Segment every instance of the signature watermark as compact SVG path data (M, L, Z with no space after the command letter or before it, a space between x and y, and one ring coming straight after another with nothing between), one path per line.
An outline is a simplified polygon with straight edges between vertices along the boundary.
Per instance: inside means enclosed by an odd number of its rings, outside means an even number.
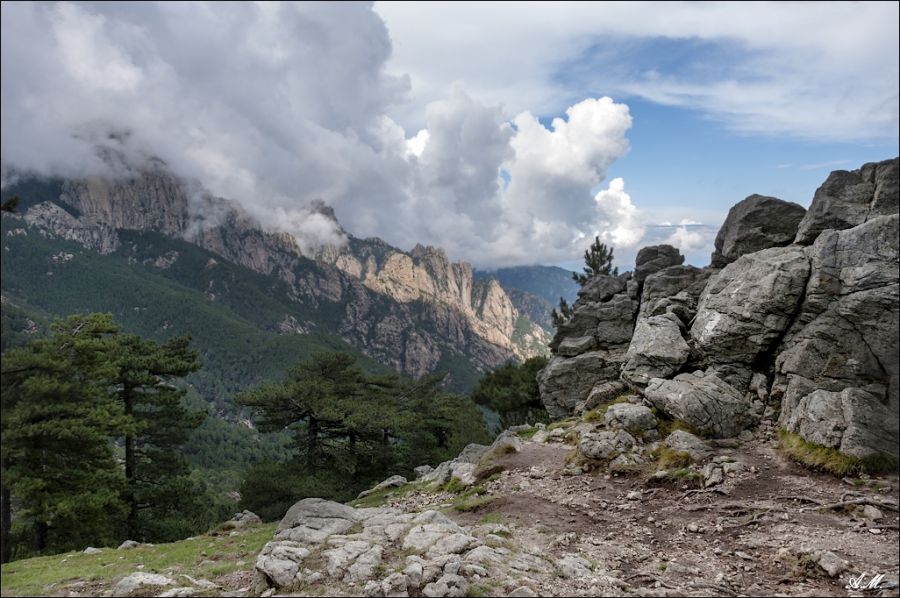
M884 580L885 574L874 574L870 578L868 572L864 572L856 576L851 576L848 578L848 582L845 586L845 589L857 591L876 591L880 589Z

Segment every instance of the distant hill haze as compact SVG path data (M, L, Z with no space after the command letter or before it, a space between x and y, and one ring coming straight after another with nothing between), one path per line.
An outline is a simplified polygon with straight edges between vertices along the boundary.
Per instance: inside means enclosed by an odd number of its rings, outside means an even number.
M378 239L357 239L347 234L347 244L303 251L297 239L288 233L265 230L234 201L218 198L172 175L161 164L155 164L128 179L47 180L21 179L3 190L3 198L21 197L17 215L4 214L4 238L7 243L15 236L21 248L32 233L45 239L73 242L88 250L115 259L135 260L134 254L164 277L170 271L185 272L175 264L191 252L187 243L213 254L203 262L226 260L258 274L281 281L279 302L291 307L265 327L278 334L314 332L338 336L373 359L414 377L437 370L449 370L453 387L467 389L482 372L506 363L546 352L549 336L543 305L518 290L511 293L519 299L515 302L506 289L520 289L491 277L475 276L471 264L450 261L441 248L418 246L406 253ZM23 294L7 284L7 260L18 260L21 250L4 253L3 297L25 305L40 303L51 316L63 308ZM187 242L154 256L154 248L162 245L132 232L157 233L173 241ZM223 302L229 288L225 285L207 293L208 302ZM45 268L36 266L31 274L19 268L15 277L47 277ZM101 304L85 296L77 311L95 310ZM333 220L333 213L322 206L321 213ZM107 290L99 286L94 291L100 296ZM171 330L173 334L191 330Z

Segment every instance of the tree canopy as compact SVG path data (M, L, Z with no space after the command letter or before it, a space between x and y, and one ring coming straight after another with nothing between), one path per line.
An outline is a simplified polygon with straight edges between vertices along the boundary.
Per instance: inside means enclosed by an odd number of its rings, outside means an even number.
M577 273L573 272L572 276L574 280L583 286L588 280L597 275L618 275L618 268L612 267L613 255L613 249L600 242L599 236L595 236L595 239L589 249L585 251L584 256L585 265L583 268L583 273Z

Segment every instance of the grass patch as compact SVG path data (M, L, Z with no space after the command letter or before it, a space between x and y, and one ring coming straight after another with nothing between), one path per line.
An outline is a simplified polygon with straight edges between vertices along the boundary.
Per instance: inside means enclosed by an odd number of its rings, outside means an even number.
M660 438L664 439L675 431L683 431L699 437L705 436L702 432L697 430L684 422L680 420L667 418L661 415L654 410L654 415L656 415L658 420L658 429L660 434Z
M497 595L493 586L482 583L478 584L474 584L470 586L467 593L467 597L472 598L478 598Z
M586 422L597 423L602 423L605 419L606 412L611 405L617 404L628 403L628 395L620 395L608 403L605 403L587 412L583 415L582 420Z
M484 515L480 520L480 524L503 524L503 517L501 513L497 512L493 512Z
M814 470L826 472L839 477L864 473L879 473L897 470L898 462L895 457L881 455L876 457L862 458L847 455L835 449L806 441L798 434L781 429L779 433L779 447L789 458L802 464Z
M478 496L476 497L458 502L452 506L452 509L459 512L470 512L475 511L497 499L493 496Z
M41 596L47 593L52 583L56 592L62 584L80 581L109 584L135 571L152 572L173 576L183 573L206 579L240 570L251 570L257 554L267 542L271 540L277 524L271 523L250 528L235 535L204 535L172 543L143 546L128 550L105 549L99 554L91 555L75 552L25 559L2 565L2 590L4 596ZM211 561L201 566L203 561ZM141 570L136 565L144 565Z
M447 481L441 489L441 491L453 494L458 494L464 491L465 487L462 482L460 478L454 476L449 480Z
M578 418L571 417L565 419L550 423L545 429L549 432L558 428L567 428L572 426L578 422Z
M534 427L531 428L517 431L516 434L519 437L524 439L529 440L538 432L538 428Z
M380 507L384 505L389 498L401 497L419 488L419 484L414 482L399 487L387 488L374 492L360 499L350 501L349 505L358 508L365 508Z
M656 461L656 468L668 470L671 469L680 469L685 468L692 464L693 460L689 452L683 451L676 451L662 444L653 450L651 454Z

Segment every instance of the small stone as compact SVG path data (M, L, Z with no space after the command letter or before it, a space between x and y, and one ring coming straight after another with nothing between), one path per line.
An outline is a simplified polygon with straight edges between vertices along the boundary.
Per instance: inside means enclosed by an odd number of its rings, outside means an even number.
M753 557L747 553L741 551L737 551L733 554L738 557L745 560L753 560Z
M880 519L884 516L881 510L871 505L864 505L862 509L862 515L867 519L875 521Z
M99 554L103 551L101 549L94 547L88 547L83 550L83 554L91 555L95 554Z
M697 524L692 522L687 525L687 531L691 532L692 533L702 533L702 528Z
M640 500L643 494L639 491L632 491L627 493L626 498L627 500L634 501Z
M870 528L868 531L873 534L876 535L880 535L882 532L883 531L879 528Z
M815 551L812 556L816 563L831 577L837 577L849 568L849 563L834 553L829 551Z
M521 586L506 595L512 597L525 598L529 598L539 596L536 592L530 588L526 586Z
M132 540L126 540L120 544L118 548L120 550L131 549L139 547L141 545L137 542Z

